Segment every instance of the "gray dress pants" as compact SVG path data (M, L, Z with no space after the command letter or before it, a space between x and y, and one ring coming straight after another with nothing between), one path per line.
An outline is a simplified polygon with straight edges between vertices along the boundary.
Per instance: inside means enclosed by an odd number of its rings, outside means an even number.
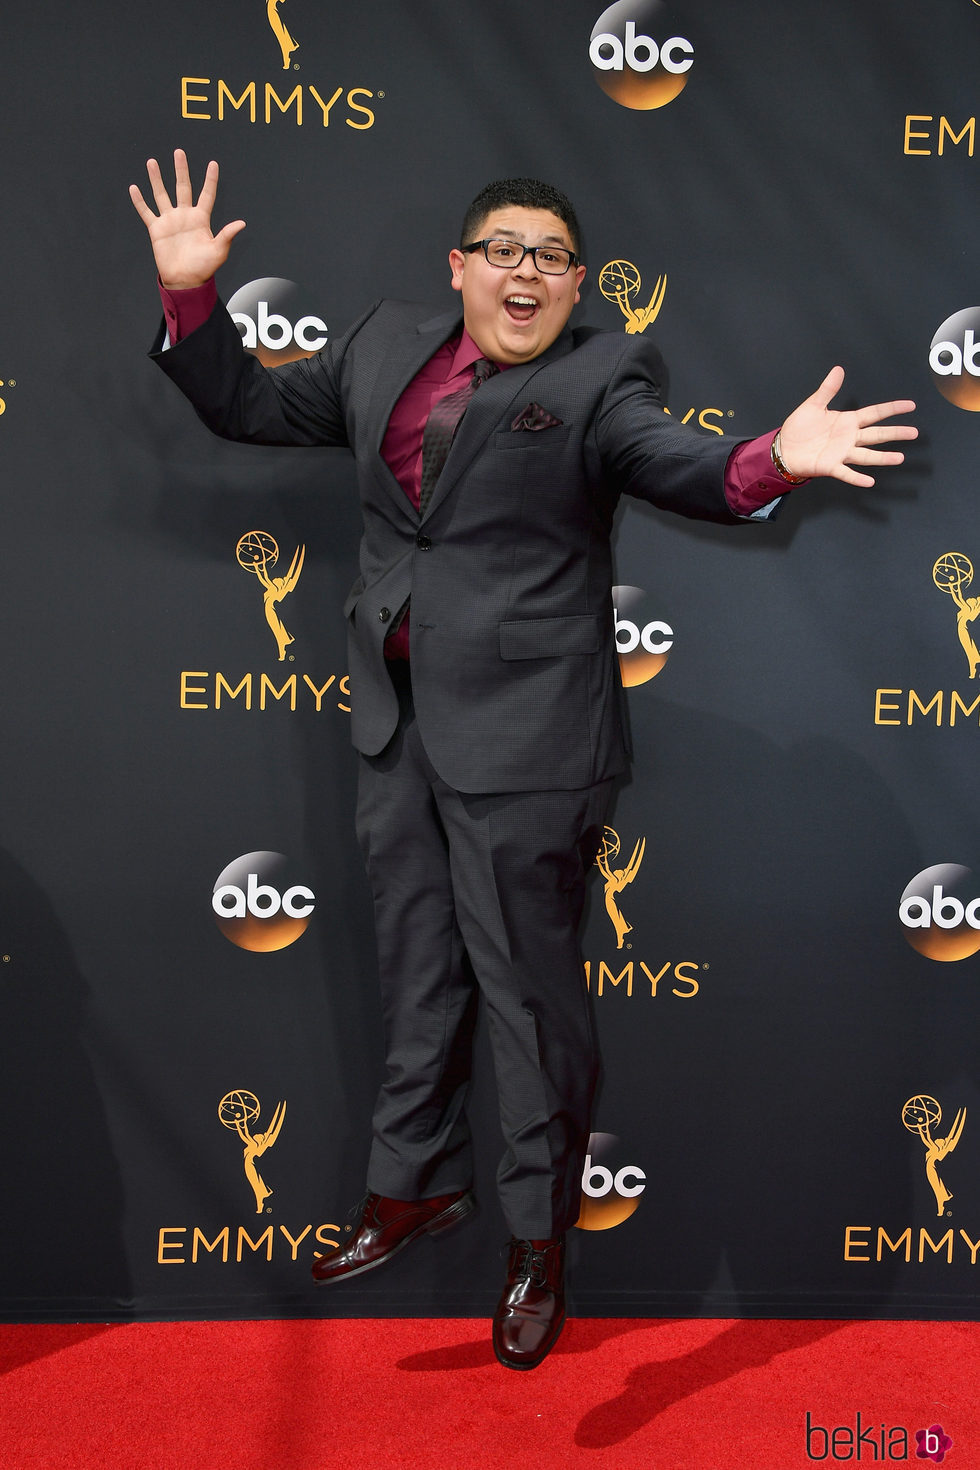
M550 1238L571 1227L579 1215L581 1179L598 1068L593 1018L578 940L586 880L599 847L612 783L606 780L584 790L475 795L455 791L436 775L420 740L406 668L393 674L401 705L400 728L380 756L360 758L357 828L373 893L387 1065L374 1114L367 1188L392 1198L418 1199L465 1189L472 1183L471 1141L465 1108L477 1007L482 999L493 1056L505 1150L497 1175L503 1213L513 1234L522 1238Z

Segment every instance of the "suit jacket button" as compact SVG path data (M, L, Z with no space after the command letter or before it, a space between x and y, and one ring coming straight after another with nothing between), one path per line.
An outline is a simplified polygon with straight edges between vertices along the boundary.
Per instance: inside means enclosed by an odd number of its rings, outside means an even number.
M390 610L386 607L382 607L379 612L378 616L380 622L385 623L390 620L391 614Z
M417 535L416 542L418 549L425 551L431 549L432 543L430 538L421 533Z

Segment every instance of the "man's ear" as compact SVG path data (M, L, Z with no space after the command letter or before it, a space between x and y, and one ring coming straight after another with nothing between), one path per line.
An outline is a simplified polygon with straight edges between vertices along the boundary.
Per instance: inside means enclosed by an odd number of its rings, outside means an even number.
M587 268L583 265L576 267L576 289L574 299L576 305L580 300L580 291L581 285L585 277Z
M459 249L454 248L450 252L448 257L452 275L451 285L454 290L460 291L462 287L463 272L466 258Z

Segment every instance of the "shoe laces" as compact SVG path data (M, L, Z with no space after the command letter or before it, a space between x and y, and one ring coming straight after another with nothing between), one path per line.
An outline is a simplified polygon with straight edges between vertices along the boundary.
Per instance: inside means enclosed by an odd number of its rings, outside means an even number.
M345 1218L346 1222L343 1228L344 1234L352 1234L362 1220L369 1201L372 1197L372 1191L367 1191L363 1196L348 1212Z
M528 1278L534 1286L543 1287L547 1284L548 1266L548 1256L556 1249L554 1245L541 1250L535 1248L530 1240L514 1238L510 1241L511 1259L511 1269L514 1274Z

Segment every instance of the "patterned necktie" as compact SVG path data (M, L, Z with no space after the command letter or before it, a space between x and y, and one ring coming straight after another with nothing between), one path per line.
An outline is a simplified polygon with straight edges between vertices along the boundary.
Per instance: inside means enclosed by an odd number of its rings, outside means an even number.
M444 397L433 406L426 422L423 434L421 483L419 513L424 515L439 476L445 464L457 427L470 400L480 384L499 370L493 363L481 357L473 365L473 378L460 389Z

